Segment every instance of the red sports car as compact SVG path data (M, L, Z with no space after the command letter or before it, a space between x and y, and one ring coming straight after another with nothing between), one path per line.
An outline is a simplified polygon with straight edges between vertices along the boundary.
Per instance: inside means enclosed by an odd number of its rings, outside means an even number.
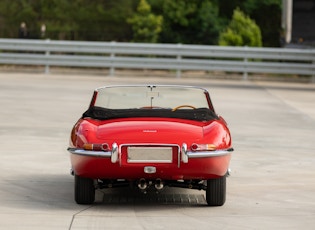
M68 150L71 156L72 173L75 179L75 201L79 204L90 204L94 202L96 189L101 189L126 186L135 186L145 193L149 187L159 191L165 186L205 190L207 204L211 206L220 206L225 203L226 191L226 178L228 174L232 148L230 132L224 119L216 114L207 90L198 87L166 85L130 85L128 86L110 86L97 88L94 92L89 108L76 123L71 131L70 144Z

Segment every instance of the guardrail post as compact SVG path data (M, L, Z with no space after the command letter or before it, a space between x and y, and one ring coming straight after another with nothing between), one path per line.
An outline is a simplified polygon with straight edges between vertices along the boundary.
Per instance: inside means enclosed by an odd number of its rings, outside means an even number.
M50 68L49 64L46 64L45 67L45 74L49 74L50 72ZM50 48L49 47L48 43L50 43L50 39L46 39L46 48ZM47 57L49 57L50 55L50 51L48 50L46 50L45 55ZM50 63L47 61L47 58L46 59L46 63Z
M312 67L311 67L314 71L311 77L311 83L315 83L315 59L313 59L312 63Z
M179 54L180 52L181 44L177 44L178 49L177 50L177 67L179 64L180 62L181 64L181 58L182 58L180 54ZM177 68L176 73L176 77L179 78L181 77L181 69L178 67Z
M248 57L248 53L247 51L248 47L246 46L244 46L244 52L245 50L244 55L244 67L243 76L243 80L248 80L248 76L247 67L248 63L248 59L247 55Z
M113 50L110 55L111 62L110 73L109 72L110 76L114 76L115 72L114 64L113 60L114 62L115 54ZM111 44L112 49L115 50L113 49L116 43L115 41L112 41Z

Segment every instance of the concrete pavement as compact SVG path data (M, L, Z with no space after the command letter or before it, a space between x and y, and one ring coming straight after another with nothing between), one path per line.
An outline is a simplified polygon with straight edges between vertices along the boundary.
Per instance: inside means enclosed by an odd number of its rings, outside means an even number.
M122 229L303 229L315 229L315 137L315 84L239 81L186 78L180 79L172 78L85 76L0 73L0 170L0 229ZM73 178L69 173L70 163L68 154L66 150L71 127L88 106L94 88L107 84L135 84L139 83L151 83L199 85L209 89L216 109L228 122L232 133L235 151L231 161L232 176L227 179L227 201L223 207L206 207L202 191L179 189L168 189L161 195L152 194L144 197L132 194L129 190L107 190L97 193L97 201L95 205L84 206L75 204L73 197Z

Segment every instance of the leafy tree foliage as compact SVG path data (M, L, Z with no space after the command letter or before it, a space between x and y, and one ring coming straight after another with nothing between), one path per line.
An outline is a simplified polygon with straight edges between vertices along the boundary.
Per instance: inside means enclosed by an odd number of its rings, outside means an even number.
M221 33L220 36L219 41L219 45L232 46L258 46L258 47L262 46L261 32L259 27L258 27L254 21L244 14L241 10L237 8L237 9L234 10L233 17L230 23L225 32Z
M131 32L130 27L126 21L126 17L130 16L133 12L133 8L134 0L80 0L20 0L16 1L8 0L0 0L0 31L2 37L17 37L19 27L21 22L25 22L28 30L29 38L41 38L40 29L42 24L46 24L46 38L57 39L92 40L109 40L128 41L131 37Z
M0 0L0 37L11 38L17 38L19 27L22 22L26 23L29 38L39 38L107 41L126 41L137 40L140 32L139 28L146 28L151 32L151 37L159 31L158 27L153 26L155 19L151 16L159 15L163 17L162 29L158 37L150 41L167 43L204 44L217 45L219 35L230 22L234 11L237 7L252 18L261 29L264 46L278 46L281 26L281 6L282 0L201 0L146 0L151 7L151 12L146 16L148 20L143 20L145 16L139 18L131 24L127 22L127 18L137 18L140 14L137 10L140 0L26 0ZM45 34L41 33L40 29L42 25L46 26ZM149 34L145 29L142 33Z
M246 0L244 4L244 10L250 17L254 19L258 26L261 28L262 38L264 46L273 47L281 46L280 45L281 19L281 16L282 0L266 0L262 1L252 0Z
M151 13L151 6L145 1L147 0L140 0L140 2L137 8L137 13L135 13L132 17L127 19L127 22L132 25L133 33L133 41L138 42L145 42L154 43L158 41L158 37L160 32L161 32L162 28L163 17L161 16L157 16Z
M132 37L132 33L131 29L126 20L126 18L130 17L133 13L134 4L134 0L92 0L94 1L86 0L75 0L80 2L80 5L75 8L74 12L74 16L75 20L78 24L78 29L76 30L75 39L84 40L116 41L130 41Z
M218 9L217 5L210 0L205 0L201 1L197 0L185 0L177 1L169 0L165 0L161 2L164 20L163 30L161 36L161 41L171 43L179 43L202 44L215 44L217 40L219 32L221 28L221 22L218 16Z
M266 0L262 1L258 0L219 0L219 15L227 24L233 14L234 9L238 7L244 12L252 18L261 29L262 38L264 46L268 46L273 47L279 46L279 36L281 29L281 18L282 0Z

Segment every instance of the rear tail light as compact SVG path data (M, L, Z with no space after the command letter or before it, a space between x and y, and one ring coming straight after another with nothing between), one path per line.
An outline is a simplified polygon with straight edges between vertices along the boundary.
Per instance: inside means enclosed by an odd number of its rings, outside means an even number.
M211 151L216 150L216 146L213 144L199 144L193 143L191 146L191 150L194 151L206 151L204 150Z
M87 143L83 145L83 149L85 150L100 151L108 151L109 149L109 145L107 143L97 144L95 144Z

